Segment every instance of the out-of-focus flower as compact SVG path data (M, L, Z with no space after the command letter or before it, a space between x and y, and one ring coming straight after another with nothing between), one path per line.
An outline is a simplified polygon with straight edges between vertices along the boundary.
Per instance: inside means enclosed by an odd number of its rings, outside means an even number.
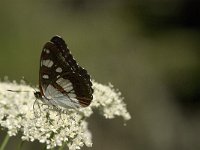
M58 146L62 146L64 143L68 146L70 150L74 150L79 149L84 145L91 147L92 145L92 135L88 128L87 118L93 114L93 109L98 109L105 118L113 118L116 116L122 116L125 120L129 120L131 117L129 113L127 112L125 103L123 102L123 98L121 97L121 93L116 91L111 84L109 86L100 84L94 81L93 82L94 93L93 95L94 99L89 107L78 109L80 110L70 109L64 109L60 107L61 111L57 111L52 109L45 105L41 105L40 101L35 99L33 92L33 88L27 85L23 81L19 84L15 82L4 81L0 83L0 123L1 127L7 128L9 136L14 136L18 133L22 133L21 140L32 141L37 140L41 143L45 143L48 150L49 149ZM21 92L11 92L6 90L12 90L23 91ZM31 91L29 92L22 92L24 91ZM35 100L37 102L34 104Z

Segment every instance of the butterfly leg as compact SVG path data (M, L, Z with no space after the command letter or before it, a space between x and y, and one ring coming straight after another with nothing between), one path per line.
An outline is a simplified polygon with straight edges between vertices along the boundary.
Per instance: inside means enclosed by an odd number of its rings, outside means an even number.
M38 100L36 98L33 105L33 110L35 117L40 117L41 115L41 111L42 113ZM36 110L35 105L37 104L39 111L39 113L36 112L37 108ZM38 116L38 114L39 114L39 115Z
M59 109L58 107L58 112L57 110L59 117L57 121L57 125L59 121L62 120L63 124L64 122L64 121L62 117L62 112L63 114L62 109Z

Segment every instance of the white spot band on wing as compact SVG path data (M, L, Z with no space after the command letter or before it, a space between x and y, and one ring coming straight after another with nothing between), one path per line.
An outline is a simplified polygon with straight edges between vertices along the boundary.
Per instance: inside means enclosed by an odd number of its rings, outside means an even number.
M42 76L44 79L49 79L49 76L45 74Z
M49 67L49 68L53 66L53 61L52 61L48 59L49 60L43 60L42 63L44 66Z
M71 91L73 89L73 85L72 84L69 80L62 78L60 78L55 82L59 85L67 92Z
M65 95L61 93L58 89L55 88L51 85L49 85L44 92L45 96L46 97L52 101L53 101L53 103L65 108L72 107L72 108L76 108L81 107L81 106L76 98L70 97L69 95Z
M44 49L44 53L45 51L48 55L50 52L48 49Z
M62 68L58 67L56 70L56 72L61 73L62 72Z

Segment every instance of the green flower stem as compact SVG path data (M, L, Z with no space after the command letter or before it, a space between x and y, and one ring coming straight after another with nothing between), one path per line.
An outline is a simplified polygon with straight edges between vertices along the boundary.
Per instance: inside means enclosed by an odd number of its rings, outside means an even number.
M65 143L63 143L63 145L59 147L59 149L57 150L63 150L65 146Z
M4 149L6 146L9 140L10 136L7 134L4 139L1 145L0 150L4 150Z
M18 150L21 150L24 143L23 139L18 146Z

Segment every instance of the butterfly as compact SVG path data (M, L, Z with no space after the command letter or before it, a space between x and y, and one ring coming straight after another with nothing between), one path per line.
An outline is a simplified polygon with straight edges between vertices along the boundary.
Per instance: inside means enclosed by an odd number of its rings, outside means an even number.
M64 40L59 36L54 36L51 40L44 45L41 55L40 59L39 80L39 91L34 92L35 97L40 100L44 103L48 105L55 106L55 107L60 106L66 108L77 108L89 106L93 98L93 91L92 84L90 76L85 69L78 65L76 61L73 57L68 48Z

